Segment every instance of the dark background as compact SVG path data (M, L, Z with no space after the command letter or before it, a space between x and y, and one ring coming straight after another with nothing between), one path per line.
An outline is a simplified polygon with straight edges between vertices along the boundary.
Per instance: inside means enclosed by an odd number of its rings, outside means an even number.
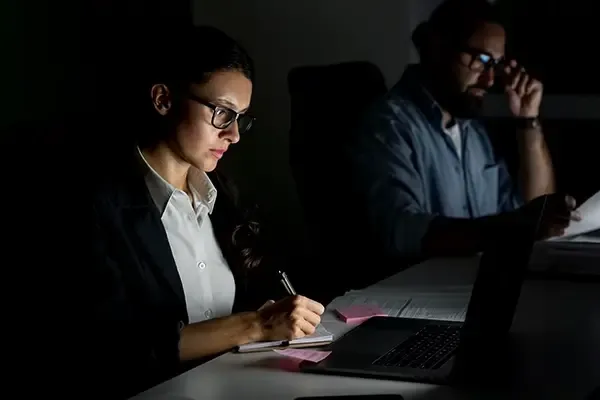
M291 66L365 59L381 66L390 87L411 59L412 50L407 39L413 26L426 16L438 0L401 2L381 0L380 15L387 20L374 23L373 17L360 20L361 15L374 12L371 2L330 0L321 2L225 1L214 2L201 0L164 2L135 0L77 2L73 0L50 2L36 0L28 2L2 2L3 91L0 122L6 160L35 148L46 154L58 136L66 139L61 144L81 154L88 152L101 154L118 137L125 135L122 129L116 129L132 107L136 80L142 64L153 61L140 50L174 23L213 23L241 41L256 59L259 73L253 107L259 117L255 132L235 149L222 166L232 172L241 189L271 210L272 222L296 243L304 243L302 218L287 165L288 98L282 98L286 88L285 78ZM497 0L509 18L512 37L510 52L544 81L547 95L581 95L600 96L600 83L597 77L596 45L592 27L598 22L590 1ZM556 166L559 188L573 194L581 201L600 189L596 151L600 128L599 113L588 112L584 119L561 118L545 115L544 126ZM514 146L500 119L493 124L498 150L515 169ZM290 30L290 21L303 18L299 31Z
M528 70L540 78L544 83L545 96L566 96L562 105L567 109L574 109L573 104L568 104L572 95L589 96L598 99L600 95L600 84L592 50L598 38L597 29L592 28L598 24L598 18L592 8L594 2L583 0L560 1L556 0L497 0L511 23L509 27L512 38L507 52L526 65ZM600 110L586 104L586 110L580 110L588 116L584 118L558 118L554 115L544 115L544 130L552 154L557 176L558 189L574 195L581 203L600 189L600 162L598 156L600 133ZM500 140L499 151L506 155L514 172L515 164L514 142L510 140ZM496 121L494 125L497 131L508 124ZM600 101L596 100L594 104L600 108Z

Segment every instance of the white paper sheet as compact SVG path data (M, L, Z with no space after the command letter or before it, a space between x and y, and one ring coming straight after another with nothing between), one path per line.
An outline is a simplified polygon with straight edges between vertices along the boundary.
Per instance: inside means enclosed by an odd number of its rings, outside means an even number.
M429 319L451 321L464 321L469 303L470 295L460 294L440 294L436 295L414 296L399 316L406 318Z
M599 191L580 206L577 210L582 217L582 221L571 221L569 227L565 230L565 234L563 236L550 239L557 241L569 239L575 236L585 234L600 229L600 193Z

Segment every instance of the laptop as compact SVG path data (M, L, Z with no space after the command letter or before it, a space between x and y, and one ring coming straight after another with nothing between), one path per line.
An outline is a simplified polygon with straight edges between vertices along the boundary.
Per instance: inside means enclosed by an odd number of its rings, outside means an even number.
M372 317L330 345L331 355L319 363L301 363L301 371L315 373L355 376L368 378L402 380L439 384L460 385L485 384L488 378L497 380L500 374L510 371L514 362L511 358L510 329L526 272L535 237L533 229L504 235L506 239L496 242L482 254L464 322L388 317Z

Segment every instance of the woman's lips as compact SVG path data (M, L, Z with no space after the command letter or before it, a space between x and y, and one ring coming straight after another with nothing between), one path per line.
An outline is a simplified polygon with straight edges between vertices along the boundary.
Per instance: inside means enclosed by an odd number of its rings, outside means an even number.
M227 150L211 149L211 153L218 159L221 159L226 151Z

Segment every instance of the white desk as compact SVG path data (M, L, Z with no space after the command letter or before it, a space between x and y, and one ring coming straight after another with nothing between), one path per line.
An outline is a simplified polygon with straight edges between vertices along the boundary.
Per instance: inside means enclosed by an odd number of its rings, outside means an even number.
M140 400L225 399L229 400L250 399L294 399L302 396L388 393L402 394L405 399L562 399L584 399L600 381L600 285L554 281L527 281L524 285L512 329L522 347L522 370L518 372L521 382L512 395L488 393L468 393L450 387L404 382L307 374L298 372L294 361L272 352L248 354L226 354L135 397ZM376 284L373 288L393 288L399 291L413 291L417 288L427 292L444 291L449 285L455 288L468 286L474 279L476 261L464 260L434 260L414 267ZM324 326L336 335L349 329L328 310L323 319Z

